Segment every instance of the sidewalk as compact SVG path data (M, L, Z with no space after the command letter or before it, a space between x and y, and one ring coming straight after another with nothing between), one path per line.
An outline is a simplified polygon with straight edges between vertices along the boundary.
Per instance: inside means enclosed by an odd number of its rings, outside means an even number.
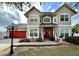
M0 44L0 52L10 47L10 44Z
M10 44L0 44L0 56L2 56L8 53L10 49Z

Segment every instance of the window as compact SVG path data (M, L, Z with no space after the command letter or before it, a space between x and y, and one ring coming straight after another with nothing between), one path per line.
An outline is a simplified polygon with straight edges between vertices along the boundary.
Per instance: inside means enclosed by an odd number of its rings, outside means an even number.
M68 21L68 15L65 15L65 21Z
M30 36L38 36L38 34L37 29L30 29Z
M69 19L67 14L62 14L64 15L60 15L60 21L68 21Z
M30 36L33 36L33 29L30 29Z
M69 36L69 29L61 29L60 32L60 36L65 37Z
M30 19L30 22L37 22L37 19Z
M33 22L33 19L30 19L30 22Z
M60 20L63 21L64 21L64 15L60 15Z
M54 19L54 22L56 22L56 19Z
M44 23L50 23L51 21L51 19L49 18L44 18Z
M36 14L31 14L29 18L30 18L30 22L32 23L36 23L38 20L39 16Z
M64 37L64 30L62 28L60 31L60 36Z
M37 22L37 19L34 19L35 22Z

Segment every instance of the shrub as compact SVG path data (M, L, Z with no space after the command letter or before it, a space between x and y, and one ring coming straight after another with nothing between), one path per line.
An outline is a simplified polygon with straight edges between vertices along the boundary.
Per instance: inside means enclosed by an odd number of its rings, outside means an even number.
M51 41L55 41L55 39L52 35L50 38Z
M79 37L67 37L66 36L65 41L75 44L78 44L79 46Z
M31 40L27 38L23 39L18 42L31 42Z
M40 37L35 40L38 42L43 42L41 35Z
M9 37L7 36L2 37L5 39L6 39Z

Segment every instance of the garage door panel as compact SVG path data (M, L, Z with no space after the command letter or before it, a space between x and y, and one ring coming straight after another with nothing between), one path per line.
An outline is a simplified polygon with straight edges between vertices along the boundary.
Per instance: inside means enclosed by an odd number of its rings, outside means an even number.
M13 31L13 38L25 38L26 36L26 31ZM9 36L11 39L12 35L12 31L10 31Z

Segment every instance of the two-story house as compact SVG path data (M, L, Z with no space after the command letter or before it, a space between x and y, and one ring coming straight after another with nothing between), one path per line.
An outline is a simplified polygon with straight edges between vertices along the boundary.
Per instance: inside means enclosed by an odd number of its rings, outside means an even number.
M48 38L51 36L56 37L64 36L63 37L67 36L71 36L72 33L71 28L71 16L72 16L77 13L72 9L69 7L68 6L66 3L64 4L60 7L59 8L59 9L54 12L42 12L37 9L37 8L33 7L26 13L25 14L26 18L27 16L27 38L38 38L41 34L42 38L45 38L43 39Z

